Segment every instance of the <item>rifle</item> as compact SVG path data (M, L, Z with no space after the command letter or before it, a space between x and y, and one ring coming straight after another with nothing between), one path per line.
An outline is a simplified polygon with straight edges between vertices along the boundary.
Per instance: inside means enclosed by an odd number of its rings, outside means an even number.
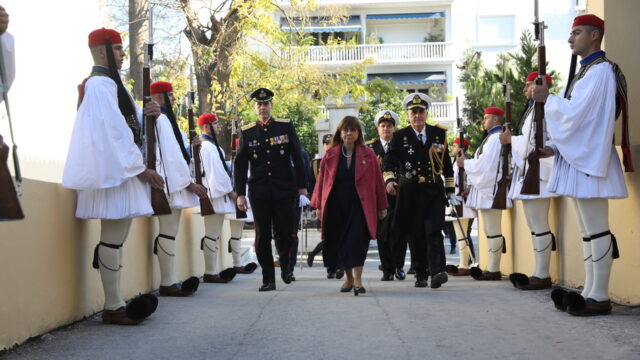
M465 154L466 152L466 148L464 145L465 134L464 136L463 120L460 116L459 109L459 100L456 96L456 117L457 125L459 133L459 142L460 153ZM459 167L458 170L457 185L458 183L458 196L465 198L463 194L466 188L465 179L465 171L463 167ZM455 206L456 215L457 214L463 215L463 205L461 204ZM455 154L456 156L459 154Z
M193 138L197 136L195 129L194 119L193 104L195 100L195 92L193 89L193 84L190 80L191 88L187 95L188 122L189 130L189 134L195 177L195 183L202 186L202 173L200 153L200 145L193 145ZM201 216L213 215L215 212L209 197L208 196L204 198L200 198L200 204Z
M535 102L534 107L535 149L528 155L527 160L529 166L524 179L521 194L530 195L539 195L540 191L540 166L539 149L543 148L544 144L543 133L544 107L544 103ZM545 27L544 22L539 21L538 0L535 0L534 6L535 22L534 20L535 39L538 40L538 76L536 80L536 85L542 85L546 72L546 48L544 42L544 33Z
M18 198L21 194L20 187L21 189L22 180L17 153L17 146L14 138L8 98L8 89L6 85L6 75L4 65L4 59L1 45L0 48L0 71L3 100L5 105L13 147L13 157L14 171L16 183L15 186L7 164L9 153L9 146L3 143L1 135L0 142L2 145L0 148L0 220L17 220L24 219L24 215Z
M239 117L238 108L238 104L236 101L234 112L235 110L235 116L232 120L231 127L231 163L233 168L234 161L237 151L237 146L236 141L238 138L238 123ZM236 202L236 219L242 219L247 218L247 213L239 209Z
M501 167L502 172L500 180L497 183L497 187L492 205L492 209L496 209L503 210L507 208L507 196L509 188L511 184L511 177L509 173L510 167L510 162L511 144L505 144L501 146ZM503 95L505 99L505 129L510 126L511 118L510 84L507 83L506 71L507 63L505 58L503 69Z
M143 106L145 106L151 101L150 90L151 81L150 72L151 61L153 60L153 36L152 21L153 17L152 6L149 4L148 12L149 30L148 43L144 46L145 52L143 71ZM156 170L156 147L157 143L156 132L156 118L151 116L144 115L145 147L146 153L146 167L151 170ZM157 189L151 186L151 199L152 207L154 211L154 215L164 215L171 214L171 209L166 195L164 189Z

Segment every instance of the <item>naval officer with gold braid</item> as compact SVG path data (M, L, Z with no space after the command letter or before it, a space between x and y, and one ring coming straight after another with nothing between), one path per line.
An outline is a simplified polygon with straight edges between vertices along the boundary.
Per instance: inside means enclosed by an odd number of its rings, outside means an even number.
M452 165L447 148L446 128L426 124L431 100L426 94L414 93L406 97L403 102L406 109L410 125L394 133L383 163L383 172L388 194L397 195L393 223L394 236L405 237L411 246L412 263L416 272L415 287L427 287L427 276L431 275L431 288L438 288L448 280L445 268L445 256L442 232L444 225L445 209L448 197L452 204L457 201L453 196L455 190Z

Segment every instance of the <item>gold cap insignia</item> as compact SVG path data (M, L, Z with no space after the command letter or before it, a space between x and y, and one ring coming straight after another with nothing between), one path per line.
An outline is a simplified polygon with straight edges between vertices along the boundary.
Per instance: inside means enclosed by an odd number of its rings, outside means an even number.
M391 114L389 114L391 113L387 111L384 115L383 117L386 119L388 119L392 118Z
M415 95L412 101L412 103L417 104L422 102L421 97L420 99L419 95Z

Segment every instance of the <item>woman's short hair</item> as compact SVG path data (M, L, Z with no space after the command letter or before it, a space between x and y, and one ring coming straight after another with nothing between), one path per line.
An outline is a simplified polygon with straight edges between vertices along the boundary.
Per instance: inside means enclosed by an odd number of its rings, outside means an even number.
M345 116L339 123L338 125L332 141L332 145L341 145L343 142L341 135L342 130L346 129L357 130L358 132L358 137L355 143L357 145L364 146L365 142L364 141L363 133L361 124L358 118L353 116Z

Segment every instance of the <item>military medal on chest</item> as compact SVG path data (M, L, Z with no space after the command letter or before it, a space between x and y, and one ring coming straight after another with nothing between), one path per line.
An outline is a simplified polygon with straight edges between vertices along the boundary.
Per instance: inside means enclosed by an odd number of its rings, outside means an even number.
M409 153L411 155L413 155L414 151L415 152L412 147L413 146L410 146L408 151L406 152Z

